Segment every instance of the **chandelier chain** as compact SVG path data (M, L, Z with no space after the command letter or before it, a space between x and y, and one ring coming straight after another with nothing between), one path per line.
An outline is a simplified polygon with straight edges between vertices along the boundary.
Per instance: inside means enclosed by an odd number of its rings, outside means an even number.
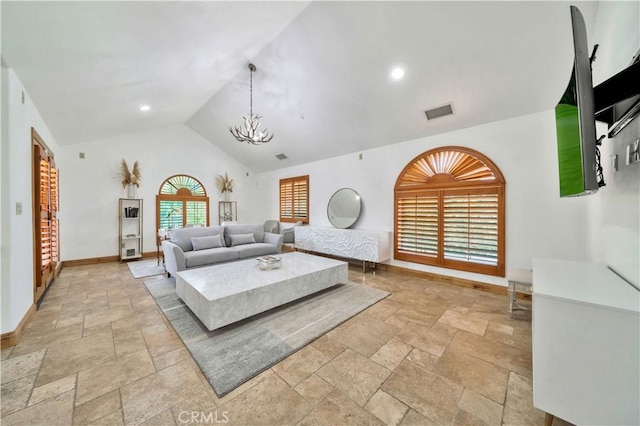
M252 81L253 69L250 65L250 113L251 117L253 115L252 110Z
M248 67L250 71L250 113L248 117L243 116L243 128L229 126L229 130L234 137L240 142L246 142L255 145L270 142L274 135L269 133L268 129L258 130L261 125L260 120L261 116L253 113L252 105L253 101L253 73L256 69L255 65L249 62Z

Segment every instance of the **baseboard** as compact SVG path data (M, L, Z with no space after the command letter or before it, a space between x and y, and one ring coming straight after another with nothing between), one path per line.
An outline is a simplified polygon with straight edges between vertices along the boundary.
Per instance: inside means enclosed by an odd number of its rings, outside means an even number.
M425 279L440 283L452 285L461 287L477 289L490 293L500 295L507 296L508 294L507 288L502 286L465 279L448 276L424 271L415 270L408 268L394 265L384 264L377 264L377 269L388 271ZM517 297L523 300L531 300L531 295L519 293L518 292Z
M378 264L377 269L385 270L395 272L402 274L421 278L440 283L452 285L461 287L477 289L494 294L507 295L507 288L499 285L484 283L472 280L465 279L448 276L424 271L420 271L398 266L385 264Z
M116 262L120 259L117 255L115 256L111 256L91 258L80 259L63 261L62 264L63 267L82 266L86 265Z
M81 266L95 264L101 264L103 263L118 262L120 258L116 255L114 256L110 256L90 258L62 261L62 267ZM144 252L141 257L145 259L152 258L157 258L158 254L157 252Z
M3 349L14 346L18 343L21 337L23 330L30 321L33 316L36 312L38 307L33 303L18 325L15 330L11 332L3 333L0 337L1 342L0 347Z
M158 253L156 252L143 252L142 256L144 259L153 258L158 258Z

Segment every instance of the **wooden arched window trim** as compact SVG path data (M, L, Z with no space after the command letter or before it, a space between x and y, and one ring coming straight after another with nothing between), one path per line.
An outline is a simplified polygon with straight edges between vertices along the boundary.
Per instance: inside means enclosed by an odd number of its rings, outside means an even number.
M481 153L470 148L455 146L446 146L427 151L417 156L408 163L399 175L394 187L394 255L396 259L454 269L499 276L505 276L505 180L502 173L492 160ZM460 239L461 233L454 226L466 226L457 224L455 216L461 214L451 206L461 206L464 202L467 216L467 260L455 259L455 238ZM481 213L493 216L487 220L496 221L495 225L479 225L473 214L485 200L490 206L490 213ZM487 238L491 249L485 254L476 254L483 246L476 238ZM479 235L486 231L488 236Z
M209 226L209 199L204 186L199 180L192 176L184 174L177 174L169 177L163 181L159 188L156 198L156 229L168 228L167 224L176 225L183 227L187 225L190 216L194 216L194 211L197 211L199 219L195 225L202 225ZM180 210L173 212L174 208ZM166 211L171 213L169 216Z

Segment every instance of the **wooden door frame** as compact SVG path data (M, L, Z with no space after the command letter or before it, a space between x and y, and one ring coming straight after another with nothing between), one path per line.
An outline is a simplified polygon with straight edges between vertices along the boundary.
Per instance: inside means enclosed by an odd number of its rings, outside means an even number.
M52 262L50 270L43 281L42 266L42 241L41 227L42 213L40 207L40 161L43 150L45 155L51 159L52 165L55 168L54 155L44 141L32 126L31 131L32 163L32 201L33 251L34 255L33 260L33 278L34 302L37 303L44 293L47 287L54 278L57 270L57 265Z

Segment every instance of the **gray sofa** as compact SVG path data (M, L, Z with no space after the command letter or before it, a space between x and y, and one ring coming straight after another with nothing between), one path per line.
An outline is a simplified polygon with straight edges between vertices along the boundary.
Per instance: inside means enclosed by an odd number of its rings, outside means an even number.
M165 262L165 267L170 276L182 270L255 257L280 253L282 249L283 235L264 232L262 223L258 225L233 225L183 228L172 231L170 240L162 241L162 245Z

